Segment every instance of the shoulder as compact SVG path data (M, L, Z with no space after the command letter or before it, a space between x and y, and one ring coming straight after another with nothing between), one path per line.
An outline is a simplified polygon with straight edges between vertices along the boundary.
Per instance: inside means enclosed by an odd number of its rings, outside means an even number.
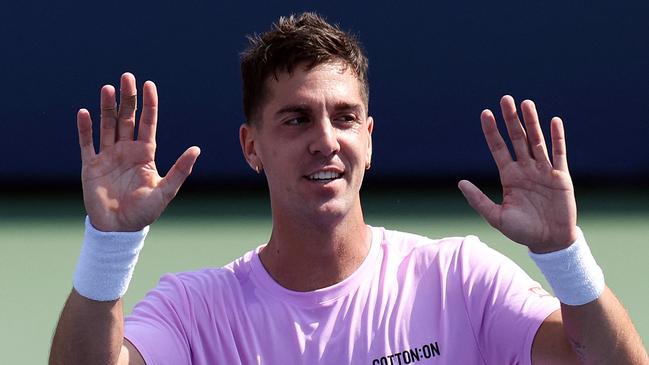
M428 256L441 256L449 258L455 257L475 251L490 250L478 237L472 235L464 236L438 238L434 239L422 235L381 228L374 228L375 234L381 235L381 244L384 251L405 256L414 254Z
M241 291L242 286L245 286L249 278L254 251L250 251L237 259L222 267L207 268L191 271L172 273L167 273L161 277L158 285L155 290L171 296L192 297L227 297L232 295Z
M374 233L380 236L382 254L384 262L389 266L401 267L408 266L416 268L416 271L427 271L432 270L444 276L455 276L460 274L463 268L468 268L478 262L481 257L487 258L495 253L477 237L472 235L461 237L448 237L433 239L417 234L379 228L374 228Z

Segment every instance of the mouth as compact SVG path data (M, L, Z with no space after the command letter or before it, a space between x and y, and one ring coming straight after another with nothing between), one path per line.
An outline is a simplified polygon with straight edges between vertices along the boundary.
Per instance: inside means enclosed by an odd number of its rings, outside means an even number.
M338 179L342 177L344 175L341 173L330 171L320 171L307 176L306 177L307 179L311 181L323 183L327 183Z

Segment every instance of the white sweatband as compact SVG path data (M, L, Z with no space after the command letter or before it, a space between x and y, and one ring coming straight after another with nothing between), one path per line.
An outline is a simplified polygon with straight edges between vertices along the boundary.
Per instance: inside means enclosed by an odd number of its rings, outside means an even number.
M596 262L585 239L582 231L578 228L578 239L568 247L558 251L542 254L537 254L530 251L529 254L544 275L560 302L569 305L582 305L597 299L602 293L605 287L605 282L603 272Z
M73 286L78 293L87 298L98 301L109 301L118 299L126 293L139 253L143 246L145 238L149 230L148 226L138 232L105 232L99 231L92 226L88 217L86 217L84 239L73 280Z

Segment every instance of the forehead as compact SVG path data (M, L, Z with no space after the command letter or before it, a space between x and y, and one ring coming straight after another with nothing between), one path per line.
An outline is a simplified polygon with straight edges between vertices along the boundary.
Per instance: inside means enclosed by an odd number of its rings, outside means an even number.
M360 104L365 108L361 92L361 84L351 68L341 63L324 63L307 70L306 65L299 65L291 73L285 72L277 73L277 77L271 75L266 82L266 89L267 95L266 102L262 110L262 114L264 119L275 111L283 108L288 105L302 105L306 107L325 107L342 103L353 104Z

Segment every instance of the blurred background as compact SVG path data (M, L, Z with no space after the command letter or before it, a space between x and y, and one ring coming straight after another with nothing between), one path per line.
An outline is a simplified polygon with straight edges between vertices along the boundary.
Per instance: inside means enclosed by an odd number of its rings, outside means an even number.
M566 128L570 166L580 208L580 221L611 286L624 302L645 342L649 339L649 267L649 147L649 3L643 0L572 2L471 2L377 1L364 3L344 1L150 2L50 2L40 0L4 3L0 12L0 81L0 136L0 318L0 351L11 364L45 363L53 329L68 292L82 236L84 212L79 179L80 166L75 119L77 109L87 107L98 123L100 87L107 83L117 85L121 72L134 72L140 87L147 78L156 82L160 96L157 166L163 173L188 146L199 145L203 151L192 175L177 198L151 232L126 299L126 311L152 287L162 273L224 264L267 240L271 225L264 181L250 170L239 151L238 128L242 121L239 54L247 45L246 35L265 31L280 16L312 10L358 35L370 59L370 113L375 120L373 165L366 179L363 194L368 223L437 237L474 234L515 260L537 279L544 282L523 249L496 233L468 207L455 187L458 180L467 177L499 199L497 174L479 127L479 113L486 108L497 110L500 96L511 93L519 102L528 97L536 102L542 121L561 115Z

